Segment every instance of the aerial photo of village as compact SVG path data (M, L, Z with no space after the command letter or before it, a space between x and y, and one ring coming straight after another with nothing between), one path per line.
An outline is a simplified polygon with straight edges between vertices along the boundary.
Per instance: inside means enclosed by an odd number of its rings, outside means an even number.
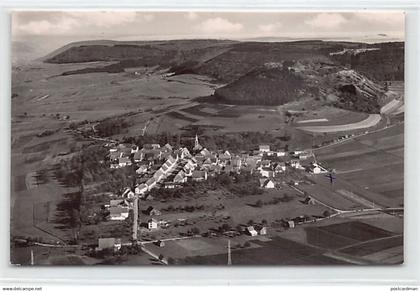
M382 19L376 12L303 13L117 12L19 11L12 14L12 34L10 262L15 265L389 265L403 263L404 166L404 15L394 12ZM350 36L340 40L336 34Z

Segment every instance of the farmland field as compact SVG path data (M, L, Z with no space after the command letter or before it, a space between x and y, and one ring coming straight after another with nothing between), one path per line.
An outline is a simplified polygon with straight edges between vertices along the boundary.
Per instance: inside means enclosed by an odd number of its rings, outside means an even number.
M266 242L256 241L251 241L258 246L244 249L232 250L232 263L235 265L273 265L277 264L284 265L296 265L311 264L315 263L320 265L335 264L345 264L345 262L340 261L323 256L323 250L301 244L278 237ZM186 264L202 265L204 264L225 265L227 260L227 254L225 252L221 254L204 256L188 257L182 262Z
M380 204L385 202L385 205L397 207L403 204L404 187L403 182L404 170L403 155L399 154L403 152L404 139L402 134L404 127L402 123L379 131L371 133L334 146L323 148L316 150L318 160L327 166L336 170L338 180L342 180L353 184L365 190L364 197L372 200Z

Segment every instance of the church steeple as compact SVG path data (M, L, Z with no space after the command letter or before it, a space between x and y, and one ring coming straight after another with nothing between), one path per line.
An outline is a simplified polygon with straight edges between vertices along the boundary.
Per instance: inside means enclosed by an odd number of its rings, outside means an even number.
M196 134L195 138L195 142L193 150L195 151L199 151L203 148L200 144L198 139L198 135Z
M199 145L198 136L196 133L195 140L195 146L193 147L198 147Z

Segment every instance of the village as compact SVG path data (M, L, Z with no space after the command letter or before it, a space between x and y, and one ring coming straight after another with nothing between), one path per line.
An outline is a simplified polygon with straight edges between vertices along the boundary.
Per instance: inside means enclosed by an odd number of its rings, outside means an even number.
M308 150L286 151L278 149L272 149L268 144L263 144L250 153L239 153L227 151L210 151L201 145L196 134L193 148L181 147L175 148L168 143L164 145L156 144L144 144L142 149L135 145L125 143L115 144L105 144L109 151L109 166L112 170L135 165L137 178L135 187L127 187L119 195L118 199L111 199L105 207L109 212L108 220L113 221L126 221L133 212L132 229L132 241L146 242L151 241L163 248L165 240L176 239L183 235L187 237L198 236L208 237L223 235L229 237L244 235L251 237L267 235L268 222L264 219L260 224L251 220L245 225L234 228L228 224L230 215L223 215L217 222L223 223L216 232L211 229L207 232L202 232L197 226L188 229L188 225L196 225L197 221L208 216L192 217L187 215L177 214L168 215L172 220L162 218L162 210L153 205L153 201L158 199L153 194L165 191L183 191L184 187L193 183L195 187L223 175L240 175L244 173L256 180L260 191L274 191L295 186L303 182L305 175L315 175L330 172L318 163L313 152ZM113 238L106 237L99 238L97 251L111 248L118 251L121 247L121 238ZM311 216L303 214L282 222L282 227L293 228L297 225L313 219ZM186 231L179 233L175 238L173 233L166 230L172 226L187 226ZM186 206L182 209L187 213L196 210L202 210L204 206ZM276 204L283 200L278 197L273 197L272 201L266 204ZM303 204L315 203L308 197L304 197ZM213 211L213 215L225 207L221 204ZM261 208L262 201L258 200L254 205ZM168 204L168 200L162 199L160 205ZM170 213L171 205L163 209ZM285 201L292 199L285 195Z

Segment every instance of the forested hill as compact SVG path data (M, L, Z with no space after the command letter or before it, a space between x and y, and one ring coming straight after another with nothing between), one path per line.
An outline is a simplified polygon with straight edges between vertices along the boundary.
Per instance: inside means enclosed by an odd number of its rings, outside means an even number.
M157 65L163 68L169 68L178 73L193 72L208 75L226 83L236 80L268 62L280 62L286 60L315 60L325 62L333 62L340 65L347 65L351 69L358 71L375 80L403 80L404 64L404 43L399 42L375 44L323 41L318 40L310 41L282 42L241 42L226 40L181 40L134 42L98 41L77 42L56 50L44 58L45 63L74 63L100 61L113 61L118 62L109 69L113 72L120 71L133 66L153 66ZM379 48L376 50L362 50L365 48ZM106 67L100 71L107 71ZM90 70L80 73L90 72Z

